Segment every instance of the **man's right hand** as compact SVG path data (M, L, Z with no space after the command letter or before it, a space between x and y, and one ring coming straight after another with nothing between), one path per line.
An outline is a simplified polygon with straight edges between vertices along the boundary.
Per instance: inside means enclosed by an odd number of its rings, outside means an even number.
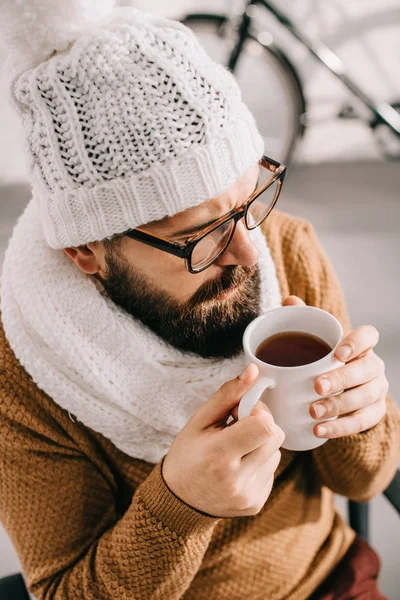
M280 447L284 440L284 433L275 423L271 414L265 405L260 400L249 416L227 425L226 421L230 415L237 416L237 409L240 399L254 384L258 376L258 367L251 363L242 375L226 383L196 412L174 440L163 462L163 476L166 483L173 493L188 505L215 517L230 517L255 515L261 510L269 496L273 485L274 474L280 461Z

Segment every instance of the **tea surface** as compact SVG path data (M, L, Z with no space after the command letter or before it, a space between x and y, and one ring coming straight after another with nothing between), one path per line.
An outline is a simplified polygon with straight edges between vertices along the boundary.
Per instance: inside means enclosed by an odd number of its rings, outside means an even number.
M286 367L294 367L309 364L319 360L331 352L332 348L322 339L314 335L302 332L290 331L275 334L269 337L260 344L256 352L256 357L266 363L277 366Z

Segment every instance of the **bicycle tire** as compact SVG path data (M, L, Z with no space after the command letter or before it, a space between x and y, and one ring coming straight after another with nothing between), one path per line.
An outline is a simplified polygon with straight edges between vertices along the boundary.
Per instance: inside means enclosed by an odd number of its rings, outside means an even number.
M244 48L239 57L236 67L233 72L236 77L242 92L243 99L255 117L261 134L266 142L265 152L285 164L289 164L293 155L298 139L304 135L305 128L303 116L306 112L306 103L302 88L301 81L295 68L285 53L273 44L264 44L252 34L250 29L249 35L244 44ZM257 46L262 51L259 55L264 57L266 74L268 65L270 72L274 74L276 84L281 85L281 89L273 92L286 98L287 104L285 108L288 117L285 125L288 130L280 137L280 130L273 139L267 134L273 120L276 127L276 113L268 120L267 111L256 106L254 94L250 95L250 89L243 79L244 71L248 74L246 70L242 68L243 55L248 49L249 42ZM181 22L191 28L197 36L200 42L213 59L225 65L228 64L231 51L228 45L228 41L220 38L220 34L228 20L227 16L221 14L201 13L190 13L181 18ZM213 56L213 51L210 51L200 33L200 28L207 29L211 35L225 43L224 57L221 61L219 56ZM283 104L277 98L278 110L282 109ZM276 147L270 140L276 140ZM281 115L282 122L286 118Z
M381 55L378 49L371 59L367 52L374 53L374 45L367 46L370 39L375 42L375 48L379 48L379 41L383 38L386 27L391 36L385 37L385 43L390 44L389 40L398 39L398 31L400 27L400 6L384 8L379 8L364 15L350 16L346 14L333 31L324 32L323 41L330 49L340 57L356 82L369 95L375 98L376 102L385 101L400 113L400 81L391 75L395 72L393 65L397 65L398 45L388 54ZM374 136L374 142L382 157L388 160L400 160L400 138L389 129L379 118L363 106L363 102L352 95L343 83L342 97L338 102L346 107L338 112L337 116L342 117L344 111L354 111L353 117L364 122ZM339 93L341 83L333 91L328 83L327 72L309 55L298 65L309 100L310 127L313 126L312 114L315 97L314 89L325 89L328 95L336 96L336 89ZM351 72L352 64L357 64L357 72ZM366 62L358 63L361 54ZM379 60L385 68L380 70ZM379 157L377 152L376 157L372 155L374 159ZM386 56L384 62L382 56Z

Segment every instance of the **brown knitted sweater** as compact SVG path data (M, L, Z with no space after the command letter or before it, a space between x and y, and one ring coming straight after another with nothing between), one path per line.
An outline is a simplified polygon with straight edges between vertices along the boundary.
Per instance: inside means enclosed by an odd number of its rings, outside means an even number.
M369 432L329 441L314 451L296 453L283 450L272 493L262 510L256 516L218 519L203 514L180 501L168 488L162 478L161 466L128 457L101 435L70 419L69 415L37 387L18 362L0 328L0 517L18 552L30 588L37 598L63 600L143 600L150 599L173 600L243 600L302 600L307 598L340 560L353 540L354 534L337 513L333 505L333 491L358 500L366 500L384 489L394 474L399 456L400 426L399 411L389 398L387 416ZM338 280L310 225L305 221L275 211L268 220L264 228L276 267L283 297L296 293L308 304L330 311L349 329L347 313Z

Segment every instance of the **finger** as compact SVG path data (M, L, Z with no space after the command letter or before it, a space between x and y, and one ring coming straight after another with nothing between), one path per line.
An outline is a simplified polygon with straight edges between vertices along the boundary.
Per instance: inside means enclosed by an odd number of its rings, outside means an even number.
M243 463L243 458L241 462L241 473L247 481L247 484L253 488L265 489L270 481L273 481L274 475L281 461L281 453L278 449L272 456L262 462L250 464L250 462ZM257 451L253 451L250 456L255 455ZM245 471L243 471L243 464L245 464Z
M271 490L274 480L274 476L277 470L281 460L281 452L277 451L270 459L259 467L253 474L255 477L256 485L263 490L267 489L268 495Z
M282 306L295 306L293 305L301 306L299 305L305 306L305 302L300 298L294 295L291 295L285 299L282 303Z
M325 400L313 403L310 408L310 414L315 419L328 418L342 415L353 412L380 400L381 396L387 394L388 386L386 378L376 377L366 384L358 386L342 393L325 399Z
M317 437L334 439L362 432L371 428L381 421L386 412L386 401L383 399L367 407L356 411L348 415L339 418L333 421L314 426L314 433Z
M259 400L258 400L251 412L251 414L255 414L259 411L263 411L270 412L269 408L266 405L263 401ZM238 419L238 415L239 405L236 405L231 412L232 417L237 421Z
M283 432L276 424L271 414L267 412L263 411L255 415L252 414L234 423L230 426L225 428L220 432L218 442L221 452L232 458L241 458L264 444L268 444L271 457L282 444L285 436Z
M241 375L227 382L203 405L194 414L187 425L198 429L204 429L222 421L226 422L232 409L239 403L242 397L254 384L259 374L258 367L252 362L244 371Z
M379 340L379 333L375 327L371 326L361 326L353 331L345 337L337 347L335 353L336 358L343 362L351 360L362 354L364 352L376 346Z
M315 384L315 389L319 395L323 396L335 393L364 384L378 376L380 373L380 365L379 361L374 353L369 352L366 356L358 359L317 378Z
M269 444L264 444L241 458L241 464L244 471L252 472L256 470L265 466L270 460L274 459L274 461L278 459L275 467L273 471L275 471L280 461L281 457L281 453L278 448L271 456L271 449Z
M274 474L270 475L270 470L268 470L266 474L261 478L259 473L252 473L246 483L254 491L254 495L255 501L254 508L256 508L258 514L262 511L264 507L266 502L270 495L274 484ZM241 511L243 516L254 515L253 508L251 508L251 512L249 514L248 510Z
M270 459L265 465L262 465L262 468L266 468L266 471L268 471L271 473L275 473L280 463L281 459L281 452L279 449Z
M264 489L264 496L267 500L268 499L271 493L273 487L274 481L274 476L272 476L266 483ZM265 502L264 505L265 507Z

